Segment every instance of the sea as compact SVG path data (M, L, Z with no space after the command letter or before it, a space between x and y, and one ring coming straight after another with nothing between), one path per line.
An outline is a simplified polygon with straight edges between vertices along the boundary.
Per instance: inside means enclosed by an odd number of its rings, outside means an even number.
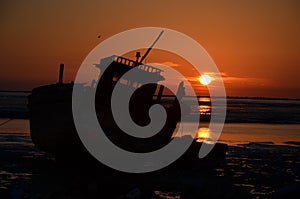
M277 99L255 98L228 97L226 121L220 136L215 137L215 132L211 132L209 117L211 113L210 97L198 97L199 105L185 106L189 108L185 116L200 114L200 121L181 122L176 132L177 137L191 135L190 128L196 124L198 129L195 136L198 140L206 142L219 142L229 144L226 156L226 164L217 166L212 171L202 170L193 170L193 164L187 171L174 173L170 176L166 175L156 176L150 187L156 187L152 191L161 198L181 198L182 194L194 194L191 198L198 198L204 194L204 199L213 194L212 198L221 198L225 196L238 196L232 198L266 198L283 187L288 186L288 190L292 190L294 186L299 188L300 176L299 166L300 162L299 156L300 144L300 99ZM122 190L116 187L124 187L129 190L138 185L138 181L128 185L126 181L110 179L103 179L103 175L87 174L86 170L80 172L72 167L61 167L55 163L53 155L37 149L31 141L30 134L29 112L27 107L29 92L0 92L0 198L81 198L76 196L97 195L123 194ZM169 103L173 101L171 97L162 98L162 103ZM189 98L184 98L185 105L189 104ZM133 188L134 194L141 189ZM105 190L111 190L112 186L114 191L105 192Z
M232 145L255 142L264 143L300 145L300 99L247 98L243 97L227 97L227 104L226 119L221 136L217 139L222 142ZM0 136L8 132L17 134L22 133L29 136L29 112L27 107L29 92L0 92ZM212 133L209 128L209 121L205 120L201 122L201 118L207 118L211 113L210 97L198 97L199 105L189 107L187 115L200 114L200 123L197 135L200 139L204 139L208 140ZM184 125L185 129L179 129L179 135L183 135L188 134L190 123ZM168 103L172 97L165 97L162 101ZM188 97L182 100L188 104Z

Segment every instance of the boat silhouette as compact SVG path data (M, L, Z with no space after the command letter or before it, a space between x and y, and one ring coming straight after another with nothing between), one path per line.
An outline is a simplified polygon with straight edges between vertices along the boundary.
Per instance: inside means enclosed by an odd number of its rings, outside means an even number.
M82 91L87 93L91 89L96 89L95 102L95 108L99 124L110 141L119 147L132 152L142 153L154 151L161 148L170 142L174 138L173 134L179 121L181 116L180 105L180 100L185 94L183 81L179 83L176 97L174 93L174 100L168 105L161 103L161 99L166 88L158 82L164 80L161 69L145 64L143 62L163 33L163 30L141 58L140 52L136 52L136 60L132 60L121 56L113 56L102 59L94 66L100 69L101 76L98 80L97 86L95 88L95 82L90 86L85 87L82 84ZM28 106L30 113L30 135L35 146L44 151L52 153L59 157L85 157L90 155L82 144L75 127L72 112L72 95L74 83L63 83L63 77L64 65L61 63L58 83L38 87L33 89L31 94L28 98ZM112 93L116 85L120 79L122 89L128 90L137 89L130 98L129 109L130 115L135 123L141 126L149 125L150 119L148 114L149 108L155 104L161 104L165 109L167 114L167 118L164 126L157 134L149 138L139 138L131 136L121 130L114 119L111 106L111 99ZM135 67L142 76L152 79L156 83L142 85L139 75L125 80L122 76L127 72ZM197 155L202 144L195 140L190 148L183 157L184 161L193 159L197 160ZM224 157L226 152L227 146L222 144L217 144L213 152L214 156L219 156ZM111 63L104 71L103 66L109 60Z

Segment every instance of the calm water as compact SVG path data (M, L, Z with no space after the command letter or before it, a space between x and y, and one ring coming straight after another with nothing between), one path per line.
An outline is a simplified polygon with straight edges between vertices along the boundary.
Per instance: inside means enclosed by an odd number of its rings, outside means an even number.
M252 143L268 144L287 145L300 146L300 124L273 124L251 123L225 123L223 130L219 138L215 136L217 136L214 132L210 131L209 127L209 123L205 122L200 122L200 127L196 133L196 137L201 141L209 142L218 140L220 142L226 143L229 145L234 145ZM184 123L182 129L178 129L177 134L179 136L190 135L189 127L194 123Z
M0 92L0 118L28 118L27 99L27 95L28 97L29 93L17 92Z
M286 100L270 99L228 99L227 108L227 122L246 122L267 123L271 123L292 124L300 124L300 100L290 100L284 99Z
M262 123L285 124L300 124L300 100L282 99L271 99L231 98L227 98L227 108L226 123ZM205 116L210 115L211 111L210 99L205 97L198 98L200 106L191 106L190 114L200 114L205 117ZM185 98L184 103L189 104L189 100ZM224 107L215 107L217 113L219 109ZM215 99L218 101L218 98Z
M226 122L223 131L219 140L226 143L233 145L241 143L256 142L272 142L278 144L292 144L297 144L300 140L300 100L272 99L253 99L227 98L227 111ZM0 135L12 134L29 136L29 123L28 119L27 100L28 93L0 92L0 119L0 131ZM199 106L190 106L188 114L199 114L203 117L209 116L211 111L210 100L209 98L199 98ZM200 127L197 133L197 137L202 138L213 139L213 133L208 128L209 123L205 122L200 122ZM183 129L178 129L178 135L185 135L189 133L189 126L193 123L185 123ZM189 105L189 100L187 97L184 101L185 105ZM17 119L9 120L4 118L26 118L23 120ZM165 97L164 102L166 103L171 99Z
M246 98L248 99L240 98L227 98L227 111L226 122L235 123L263 123L286 124L300 124L300 100L276 99L256 99ZM29 93L15 92L0 92L0 118L28 118L27 99ZM210 99L206 97L202 97L198 98L199 104L195 106L191 105L188 96L182 100L187 107L185 111L186 116L194 114L201 114L202 118L210 115L211 110ZM163 98L163 103L169 103L173 98L169 97ZM216 111L217 110L224 107L216 107Z
M218 141L232 145L255 143L250 145L230 146L226 160L226 166L217 167L212 174L201 172L184 175L184 171L181 175L168 176L167 179L180 179L180 181L170 181L170 185L176 185L181 183L183 179L191 184L192 189L187 188L187 190L194 190L196 186L202 196L204 189L209 193L224 193L219 196L239 190L243 190L254 198L272 193L280 188L293 183L299 182L300 117L299 100L239 99L228 99L227 119L220 137ZM71 169L62 170L54 165L52 156L36 149L30 138L28 111L26 106L28 93L0 93L0 164L0 198L6 198L11 195L15 198L38 198L45 194L50 197L53 190L55 194L66 194L80 193L86 193L85 190L91 190L89 185L97 181L87 180L86 171L80 178L78 173L67 173ZM200 114L204 118L211 115L210 99L206 98L199 98L200 105L190 107L188 114ZM210 141L215 139L215 133L209 130L209 123L201 120L199 128L195 133L199 140L205 140ZM195 122L182 123L182 128L177 129L177 136L182 136L190 134L190 128ZM177 188L172 188L168 193L175 197L180 195ZM165 189L159 187L154 192L158 195L165 195ZM69 184L75 185L73 189L69 189ZM279 146L281 145L291 145L296 147ZM234 188L225 186L233 184ZM26 119L10 119L22 117ZM118 184L114 180L112 185ZM98 188L104 186L96 184ZM188 104L188 98L184 102ZM197 182L206 182L202 184Z

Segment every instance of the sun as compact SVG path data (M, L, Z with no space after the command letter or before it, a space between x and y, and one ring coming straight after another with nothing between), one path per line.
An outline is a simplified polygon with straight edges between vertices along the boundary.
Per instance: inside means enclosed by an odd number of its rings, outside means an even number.
M204 85L206 85L210 84L212 80L210 76L206 74L202 75L201 75L199 79L200 83Z

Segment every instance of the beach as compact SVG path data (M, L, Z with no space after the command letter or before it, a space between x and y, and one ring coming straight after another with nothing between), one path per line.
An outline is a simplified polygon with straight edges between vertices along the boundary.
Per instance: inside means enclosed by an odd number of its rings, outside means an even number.
M1 1L0 124L0 199L81 199L85 198L122 199L181 199L216 198L235 199L252 198L257 199L300 198L300 62L300 5L299 1L183 1L175 0L153 1L61 1Z
M0 127L0 198L152 198L275 198L280 194L288 194L293 192L293 185L299 188L300 174L300 140L284 140L278 141L275 131L288 130L285 125L277 125L273 129L261 124L225 124L224 131L220 139L225 142L230 140L226 158L218 164L211 168L191 167L187 169L141 175L114 174L107 176L103 170L96 167L79 167L75 164L64 165L57 163L53 155L38 150L31 141L29 131L29 121L25 119L12 119ZM234 140L229 138L237 132L247 131L251 129L258 129L257 134L265 133L262 138L254 142L255 136L252 131L252 138L248 135L238 136L245 139ZM300 129L300 125L289 125L291 135ZM1 119L2 124L7 119Z

